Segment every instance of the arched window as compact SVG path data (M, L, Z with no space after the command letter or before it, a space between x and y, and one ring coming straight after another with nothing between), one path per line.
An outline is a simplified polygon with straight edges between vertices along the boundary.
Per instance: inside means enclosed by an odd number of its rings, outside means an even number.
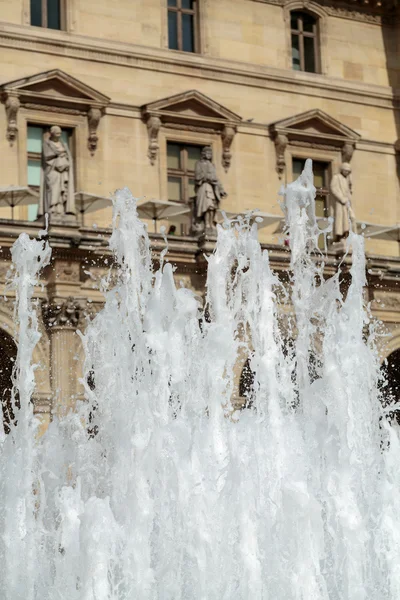
M12 372L17 353L17 347L11 336L2 330L0 330L0 394L2 411L3 425L5 433L10 433L10 423L15 420L14 408L12 405L11 395L12 385ZM18 400L16 400L17 407L18 409Z
M319 60L318 22L316 18L308 12L298 11L293 11L290 13L291 33L292 67L296 70L315 73L320 71Z

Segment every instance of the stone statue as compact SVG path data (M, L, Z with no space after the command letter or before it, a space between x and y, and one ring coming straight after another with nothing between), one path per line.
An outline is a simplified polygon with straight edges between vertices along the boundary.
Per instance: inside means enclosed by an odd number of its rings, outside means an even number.
M330 190L335 201L334 220L334 228L335 240L338 241L348 236L350 228L350 220L351 222L353 231L357 233L355 215L351 203L352 190L351 171L351 167L349 163L343 163L340 169L340 173L334 175L331 181Z
M61 129L57 126L52 126L50 130L50 136L48 140L44 139L42 147L42 163L40 193L40 198L38 216L41 216L47 213L54 217L62 219L64 215L75 215L73 172L72 158L69 149L63 142L61 138Z
M194 211L194 220L195 224L202 224L205 232L209 232L215 230L216 226L216 212L219 207L222 198L227 195L221 183L218 179L215 166L212 161L212 149L209 145L202 149L201 155L201 159L196 162L195 169L195 189L196 197Z

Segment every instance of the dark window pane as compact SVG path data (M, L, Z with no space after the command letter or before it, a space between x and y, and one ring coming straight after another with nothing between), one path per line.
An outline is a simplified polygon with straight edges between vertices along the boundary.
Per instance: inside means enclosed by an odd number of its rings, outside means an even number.
M298 20L301 14L302 13L295 12L291 12L291 29L298 30L299 28L298 24Z
M181 158L180 160L181 150L179 144L169 143L167 145L167 163L168 169L181 169Z
M316 161L313 161L314 184L316 188L327 188L327 171L328 167L327 163L320 162Z
M316 217L326 217L325 210L325 197L323 196L318 196L317 194L315 201L315 209Z
M297 179L301 174L304 168L304 165L305 161L301 159L294 158L292 163L293 179Z
M168 176L168 200L175 201L179 202L183 200L182 195L182 182L180 177Z
M304 65L305 71L310 72L316 72L315 55L314 38L308 37L304 37Z
M188 171L194 171L196 162L201 159L201 147L199 146L188 146L187 149L187 167Z
M169 11L168 14L168 44L170 49L178 50L178 35L177 20L178 14L177 12Z
M301 70L300 56L299 41L299 36L293 33L291 37L292 41L292 61L293 69L296 70Z
M48 28L60 30L61 29L60 10L60 0L47 0L47 26Z
M42 0L30 0L30 21L31 25L36 26L42 26Z
M175 7L177 6L177 0L168 0L168 6Z
M188 52L194 52L194 19L192 14L186 14L182 13L182 50Z
M314 32L314 26L316 22L315 18L307 13L303 13L302 17L303 23L303 30L306 32L310 32L310 33Z
M189 9L193 10L193 8L194 0L182 0L182 8L187 9Z

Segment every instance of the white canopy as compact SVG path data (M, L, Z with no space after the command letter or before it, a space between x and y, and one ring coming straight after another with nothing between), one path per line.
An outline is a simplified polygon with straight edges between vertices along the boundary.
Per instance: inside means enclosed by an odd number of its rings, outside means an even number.
M26 206L38 204L39 194L29 187L13 186L6 187L0 187L0 206L6 206L11 208L11 216L14 220L14 207L19 206Z
M379 224L370 223L365 221L357 221L358 233L364 235L364 237L369 238L375 237L380 238L388 236L395 240L399 240L400 224L385 225Z
M261 229L274 224L279 224L284 221L284 215L275 215L259 211L237 212L233 212L218 210L221 214L220 222L223 222L222 213L223 211L229 219L234 219L239 217L244 218L251 212L251 221L256 222L258 227L256 228Z
M74 193L77 211L81 213L82 217L82 225L84 221L84 214L96 211L106 207L110 206L111 202L111 198L109 198L81 191Z
M157 232L157 221L162 220L171 220L175 222L181 222L187 216L191 209L185 204L170 201L154 200L149 200L145 199L137 203L137 211L140 218L153 220L155 229Z

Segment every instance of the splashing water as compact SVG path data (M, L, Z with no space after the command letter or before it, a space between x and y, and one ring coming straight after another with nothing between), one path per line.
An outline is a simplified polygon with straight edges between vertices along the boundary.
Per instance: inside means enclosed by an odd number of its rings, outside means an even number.
M381 408L377 386L379 365L372 332L366 341L365 331L370 319L362 302L365 271L363 238L351 233L348 242L352 249L351 283L344 298L338 274L325 281L323 255L318 251L311 164L308 160L302 176L284 191L284 209L290 233L291 257L291 285L288 293L269 267L268 255L258 244L256 225L227 223L219 228L216 250L208 259L207 295L204 311L190 290L175 287L172 267L161 258L161 267L154 273L146 228L137 216L134 200L126 189L118 192L114 202L113 233L110 244L119 266L117 286L106 292L106 304L81 337L86 354L86 403L60 420L54 419L44 437L35 441L36 424L30 400L33 389L32 351L39 335L31 299L39 270L50 260L49 247L22 235L13 248L19 329L18 357L14 377L14 400L19 393L18 424L1 440L0 597L9 600L375 600L400 599L400 529L397 508L400 504L400 446L396 430L388 425ZM235 388L235 365L242 354L249 356L254 382L249 409L235 411L231 401Z

